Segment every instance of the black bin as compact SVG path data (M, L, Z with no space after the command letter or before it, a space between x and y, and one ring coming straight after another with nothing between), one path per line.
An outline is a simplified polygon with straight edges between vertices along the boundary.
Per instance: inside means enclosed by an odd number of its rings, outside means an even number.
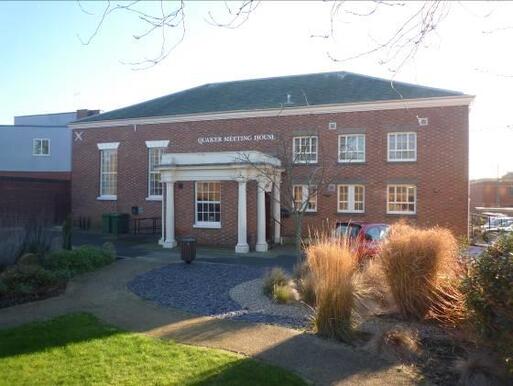
M196 255L196 242L197 244L196 238L192 237L184 237L186 238L182 238L180 243L181 247L181 258L185 263L189 264L195 259Z

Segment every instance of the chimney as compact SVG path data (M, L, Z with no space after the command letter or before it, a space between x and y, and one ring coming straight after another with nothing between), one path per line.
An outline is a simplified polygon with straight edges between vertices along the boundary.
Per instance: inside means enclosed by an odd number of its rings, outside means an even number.
M79 119L87 117L94 115L96 115L100 113L100 110L99 110L80 109L76 111L76 119Z

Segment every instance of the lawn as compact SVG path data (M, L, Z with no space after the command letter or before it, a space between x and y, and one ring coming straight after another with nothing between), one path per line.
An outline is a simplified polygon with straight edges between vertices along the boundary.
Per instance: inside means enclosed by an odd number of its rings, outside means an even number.
M78 384L143 385L241 385L245 384L260 385L302 385L306 384L299 377L285 370L234 354L217 350L195 347L149 337L139 334L126 332L104 324L91 315L82 313L66 315L47 322L34 323L7 330L0 330L0 385L74 385Z

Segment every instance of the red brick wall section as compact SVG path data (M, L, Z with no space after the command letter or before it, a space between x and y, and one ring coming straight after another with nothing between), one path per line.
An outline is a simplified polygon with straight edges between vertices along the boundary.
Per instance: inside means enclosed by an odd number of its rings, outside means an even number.
M101 214L110 211L129 212L132 206L144 207L143 217L160 216L160 202L147 201L148 156L145 140L170 140L168 152L203 152L257 150L270 154L279 154L283 141L291 146L294 135L319 134L320 158L333 164L333 182L340 183L349 180L360 180L365 186L365 214L351 215L337 213L337 193L320 194L318 200L318 213L306 215L305 232L310 227L317 227L327 220L333 223L346 220L393 223L402 216L386 214L386 183L414 183L417 187L417 215L403 217L422 226L445 225L459 235L467 234L468 206L468 107L448 107L293 116L204 121L123 127L81 129L83 140L73 143L72 209L74 216L89 216L98 227ZM237 240L237 183L222 183L222 228L217 230L193 230L194 210L193 183L185 182L175 188L177 235L194 234L204 243L234 245ZM96 200L99 193L99 154L97 142L120 142L118 153L118 200L112 202ZM387 132L416 131L418 144L417 161L409 163L387 163ZM339 134L354 132L355 129L366 133L366 162L362 164L337 164ZM264 134L273 133L279 137L279 141L245 142L198 144L197 137ZM256 184L251 182L248 186L248 238L256 241ZM292 219L285 220L281 231L284 236L293 236ZM293 172L299 180L302 174L308 174L311 167L306 166ZM429 117L429 125L420 127L416 116ZM337 123L337 130L328 130L328 124L331 120Z
M470 194L471 206L472 208L479 207L513 207L513 181L482 181L480 182L475 182L470 184Z
M5 176L0 176L0 219L7 222L38 221L42 223L62 224L65 218L70 212L70 182L66 180L21 177Z

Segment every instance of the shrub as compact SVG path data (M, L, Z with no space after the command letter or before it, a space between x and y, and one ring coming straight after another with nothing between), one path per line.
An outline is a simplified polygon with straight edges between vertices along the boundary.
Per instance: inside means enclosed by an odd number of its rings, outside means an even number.
M402 362L414 362L422 355L421 342L418 331L398 326L390 329L380 331L374 335L370 341L366 344L365 348L372 353L380 355L390 361L398 360Z
M458 246L456 240L449 230L438 228L422 230L400 223L391 227L390 233L383 247L381 258L381 262L386 279L399 310L404 317L420 320L425 319L434 319L445 324L452 324L460 322L463 318L463 298L459 288L460 269L458 259Z
M294 291L294 290L288 283L284 285L275 285L272 296L274 301L278 303L285 304L295 300Z
M466 306L468 307L470 320L481 338L497 352L501 354L509 368L513 373L513 258L511 254L513 250L513 234L501 236L494 245L489 247L479 256L471 260L467 274L462 286L465 297Z
M306 248L306 262L311 273L316 302L314 324L318 334L346 341L352 339L352 315L354 300L352 277L357 269L357 256L350 247L346 239L332 240L325 238L319 238Z
M52 270L61 272L61 274L71 276L81 273L92 271L109 264L113 262L115 257L110 249L84 245L72 250L62 250L54 252L48 255L44 262L44 266Z
M296 264L294 268L294 278L296 282L298 292L300 296L301 300L311 307L315 307L315 298L314 283L312 275L310 271L306 262L301 262L303 263Z
M366 260L364 265L354 274L352 279L354 294L355 309L358 316L370 316L377 315L389 312L395 308L395 304L382 267L380 263L374 259Z
M39 266L32 266L29 270L27 266L22 270L15 267L11 267L3 272L0 278L4 288L3 295L27 295L37 291L42 288L53 287L60 284L60 280L54 273Z
M289 277L284 271L284 270L278 267L274 267L273 269L264 276L263 291L266 296L273 297L274 289L279 286L286 286L289 281Z

